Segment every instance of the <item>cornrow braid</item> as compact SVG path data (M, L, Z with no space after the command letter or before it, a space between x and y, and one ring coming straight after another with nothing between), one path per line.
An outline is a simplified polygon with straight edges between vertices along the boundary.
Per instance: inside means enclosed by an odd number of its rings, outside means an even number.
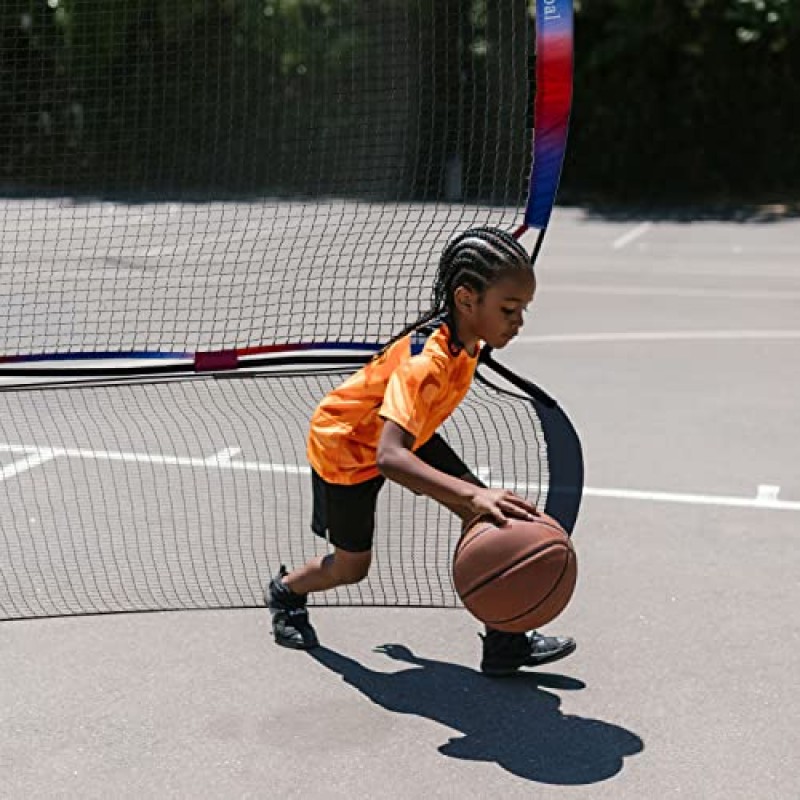
M434 290L433 306L442 310L451 311L453 304L453 294L458 285L466 285L481 294L499 278L511 271L532 269L531 261L525 249L513 236L497 228L481 227L468 230L456 237L449 243L441 257Z
M454 341L458 345L458 334L452 325L455 289L462 285L468 286L480 294L500 278L515 270L532 271L532 263L526 250L512 235L500 229L491 227L476 227L459 234L448 243L440 259L433 291L432 305L429 310L394 336L384 347L379 355L395 342L444 314L451 320L451 334Z

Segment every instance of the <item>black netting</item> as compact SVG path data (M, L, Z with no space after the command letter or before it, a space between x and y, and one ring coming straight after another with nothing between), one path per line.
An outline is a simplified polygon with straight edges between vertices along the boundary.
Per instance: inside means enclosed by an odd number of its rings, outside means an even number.
M473 224L517 227L530 173L533 84L533 23L528 0L5 0L0 8L0 363L5 362L0 388L13 384L14 356L112 354L140 351L188 353L310 342L383 342L428 305L438 256L449 238ZM310 533L310 480L304 453L309 414L341 375L318 373L0 391L0 618L80 613L260 605L264 584L282 562L295 567L327 546ZM442 432L484 481L526 494L571 527L580 497L580 453L572 428L556 406L507 393L479 380ZM448 512L395 486L386 486L380 499L374 567L367 582L314 597L315 603L456 606L449 562L459 525ZM51 359L27 361L28 368L53 370ZM553 454L568 453L566 471Z
M304 452L308 421L315 404L343 375L270 376L257 378L199 379L154 384L59 388L0 393L0 618L12 618L81 613L261 605L264 585L281 563L297 567L328 546L311 532L311 480ZM373 569L364 583L313 596L313 603L330 605L453 606L458 602L450 580L450 560L460 531L458 519L433 502L388 483L379 500ZM476 380L467 399L441 430L447 441L486 484L516 489L545 508L548 490L548 452L539 416L533 403Z
M427 306L435 263L447 239L473 223L515 226L526 191L531 139L532 21L525 0L183 0L119 2L5 0L0 17L0 354L141 350L192 351L300 341L379 341Z

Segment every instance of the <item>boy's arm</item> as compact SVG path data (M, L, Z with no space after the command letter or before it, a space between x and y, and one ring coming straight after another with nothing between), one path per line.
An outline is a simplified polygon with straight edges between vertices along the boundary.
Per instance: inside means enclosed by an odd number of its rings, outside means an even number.
M508 491L488 489L446 474L425 463L412 452L414 437L395 422L386 418L377 451L377 467L385 477L415 492L427 495L448 508L466 522L486 513L501 524L505 523L508 516L530 520L536 513L535 507Z

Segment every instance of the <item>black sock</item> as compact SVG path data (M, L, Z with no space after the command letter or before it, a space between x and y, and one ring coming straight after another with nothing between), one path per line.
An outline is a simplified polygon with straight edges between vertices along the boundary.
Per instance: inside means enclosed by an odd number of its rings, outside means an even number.
M285 601L296 603L302 605L306 603L308 594L299 594L291 590L284 582L284 576L279 576L275 581L277 594L284 598Z

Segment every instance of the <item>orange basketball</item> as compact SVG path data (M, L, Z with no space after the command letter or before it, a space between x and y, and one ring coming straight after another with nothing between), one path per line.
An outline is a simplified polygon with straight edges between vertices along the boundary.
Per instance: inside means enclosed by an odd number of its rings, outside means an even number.
M453 573L455 587L466 608L478 619L493 628L508 632L522 632L535 629L551 621L561 613L568 603L574 591L577 575L576 555L569 536L554 519L542 514L531 521L510 519L503 527L482 518L472 525L461 538L454 554Z

